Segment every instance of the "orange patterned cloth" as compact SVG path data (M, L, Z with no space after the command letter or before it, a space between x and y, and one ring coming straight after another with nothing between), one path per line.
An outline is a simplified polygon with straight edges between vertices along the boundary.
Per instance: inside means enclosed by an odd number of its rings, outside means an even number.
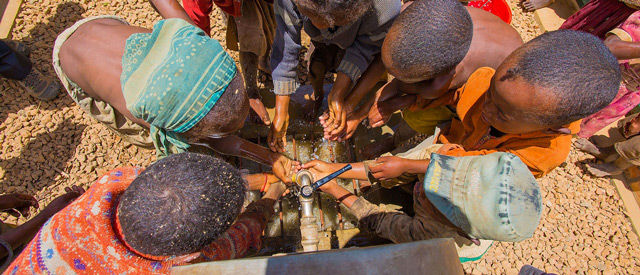
M128 167L111 171L99 179L85 193L46 222L40 231L8 268L4 274L168 274L171 267L179 264L173 261L174 257L167 258L161 261L146 258L128 249L116 229L116 209L121 195L143 169ZM200 257L192 262L223 260L243 257L252 248L260 248L260 236L268 219L273 213L273 209L260 200L249 205L230 228L211 244L202 249Z
M477 70L470 76L466 84L454 93L450 93L433 101L422 101L411 107L417 109L426 109L444 105L450 105L455 107L458 118L454 118L449 129L442 132L438 139L438 143L445 144L458 144L464 147L449 151L445 155L458 156L484 155L496 152L508 152L517 155L529 168L535 177L542 177L564 162L569 154L572 135L553 133L547 133L540 131L523 134L506 134L500 137L495 137L490 134L491 126L481 117L482 107L485 97L485 93L489 90L495 70L491 68L485 67ZM579 131L580 120L565 126L574 134Z

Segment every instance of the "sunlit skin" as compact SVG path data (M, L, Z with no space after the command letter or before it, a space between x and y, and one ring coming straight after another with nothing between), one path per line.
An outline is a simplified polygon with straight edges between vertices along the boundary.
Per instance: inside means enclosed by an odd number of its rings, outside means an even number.
M133 116L127 109L120 81L120 76L122 72L122 58L128 37L135 33L150 33L152 30L127 25L117 20L109 19L100 19L86 22L70 36L62 46L60 52L60 63L65 74L85 92L91 97L100 99L108 103L130 120L138 124L148 128L150 124ZM266 148L259 146L232 134L242 127L244 120L248 113L249 103L243 105L242 115L222 131L210 134L208 139L201 142L206 146L222 154L237 156L250 159L273 167L273 173L286 183L292 182L289 173L297 162L291 160Z
M553 93L547 89L530 84L518 76L502 80L508 69L513 67L511 62L505 62L498 69L492 80L490 89L485 94L485 99L482 109L482 118L498 131L509 134L521 134L544 130L549 130L556 131L563 127L553 127L556 125L542 125L531 118L539 114L549 113L554 111L557 100Z
M370 65L360 78L351 91L352 79L344 73L338 72L331 91L328 97L328 111L319 117L320 122L324 129L324 137L331 140L345 140L352 135L360 121L366 117L362 112L355 112L354 108L377 82L384 73L384 68L379 59L374 58ZM278 108L288 104L288 99L278 99L279 95L276 99L276 114L269 135L270 139L269 146L275 152L282 152L286 143L284 139L288 124L288 108ZM301 14L307 17L316 28L321 29L347 25L352 22L346 18L335 18L333 22L328 21L314 11L301 6L297 6ZM310 98L310 102L305 105L305 117L314 119L321 105L324 94L323 88L324 78L320 78L316 80L312 79L313 93ZM372 104L367 102L367 109Z
M387 70L395 79L390 82L377 93L388 92L387 98L398 97L409 94L419 96L425 99L436 99L462 86L471 74L481 67L488 67L497 68L510 53L523 44L519 34L512 27L493 15L480 9L466 7L473 21L473 38L468 52L464 58L453 70L442 73L432 78L428 79L418 72L407 72L400 70L393 62L390 55L390 42L402 29L392 27L383 43L381 55L384 64ZM386 123L393 112L406 108L414 102L406 98L402 100L373 105L369 113L369 122L371 127L379 127ZM377 110L379 106L385 110Z

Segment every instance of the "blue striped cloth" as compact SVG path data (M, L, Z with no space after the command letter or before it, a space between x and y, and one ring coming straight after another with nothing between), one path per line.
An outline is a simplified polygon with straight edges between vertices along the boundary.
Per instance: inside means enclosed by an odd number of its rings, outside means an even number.
M183 133L190 129L204 117L216 103L236 74L236 66L234 60L226 53L217 40L209 38L203 31L181 19L167 19L159 22L155 25L152 33L136 33L128 38L122 61L123 70L121 76L121 82L127 108L134 116L151 124L150 131L158 156L162 157L171 154L185 151L190 145L177 133Z

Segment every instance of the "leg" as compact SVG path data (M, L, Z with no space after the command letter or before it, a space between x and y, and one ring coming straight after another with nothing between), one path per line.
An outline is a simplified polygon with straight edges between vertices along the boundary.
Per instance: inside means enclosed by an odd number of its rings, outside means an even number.
M32 64L29 58L10 47L9 45L2 41L0 41L0 75L10 79L21 80L19 83L33 96L42 100L50 100L56 97L60 89L58 83L46 77L39 71L32 67Z
M213 5L213 1L209 0L183 0L182 2L185 10L189 17L193 20L196 25L204 31L209 36L211 32L210 20L209 15L212 11Z
M325 65L322 61L314 60L314 55L313 53L311 59L309 63L309 73L308 73L313 90L308 102L303 106L304 109L303 116L306 120L310 121L314 121L318 114L321 107L324 96L324 79L327 69Z
M613 175L618 175L622 173L626 169L634 165L622 157L621 157L613 162L601 163L588 163L587 165L588 171L592 174L597 177L603 177Z
M617 154L614 147L613 146L605 147L600 148L598 147L587 139L585 138L580 138L574 143L576 147L577 148L594 156L599 159L605 159L612 155L613 154Z
M249 98L252 111L250 115L252 120L257 123L261 122L269 126L271 123L268 113L262 102L257 85L258 56L255 53L239 51L240 63L242 69L244 81L247 92Z

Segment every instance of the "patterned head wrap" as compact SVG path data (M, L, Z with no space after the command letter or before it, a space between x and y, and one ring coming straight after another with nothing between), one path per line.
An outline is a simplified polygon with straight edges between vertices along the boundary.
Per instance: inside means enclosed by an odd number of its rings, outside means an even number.
M134 116L149 123L152 137L158 157L185 151L189 146L185 139L176 133L183 133L190 129L204 117L216 103L236 74L235 61L226 53L217 40L207 37L203 31L181 19L167 19L159 22L155 25L152 33L137 33L127 38L125 52L122 59L123 71L121 77L121 85L127 108Z

